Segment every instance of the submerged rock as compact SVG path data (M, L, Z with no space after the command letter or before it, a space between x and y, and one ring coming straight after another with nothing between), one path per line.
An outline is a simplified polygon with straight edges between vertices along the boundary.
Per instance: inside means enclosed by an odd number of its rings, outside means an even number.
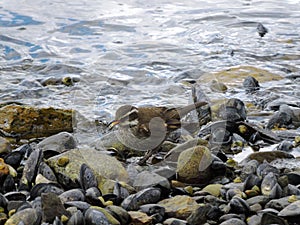
M237 67L227 68L223 70L217 72L204 74L201 77L201 83L208 83L211 81L212 77L216 79L220 82L226 82L227 85L234 85L241 84L246 77L251 76L258 80L259 82L263 83L263 82L279 80L283 79L284 78L279 75L271 72L257 67L251 66L239 66Z

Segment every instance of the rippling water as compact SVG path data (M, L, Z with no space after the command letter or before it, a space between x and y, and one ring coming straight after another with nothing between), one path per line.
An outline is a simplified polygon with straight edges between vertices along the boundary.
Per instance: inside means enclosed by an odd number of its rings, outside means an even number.
M75 0L71 1L45 0L30 1L2 0L0 7L0 39L1 55L0 59L1 73L0 96L1 100L17 100L29 104L77 109L90 119L98 118L108 120L112 118L112 112L122 104L131 103L138 105L157 104L176 105L186 105L190 98L190 87L183 84L182 79L199 79L204 72L223 70L228 67L240 65L254 65L282 75L299 73L300 57L300 8L299 1L259 1L255 0L233 1L198 1L194 0L182 1L175 0L153 1L133 0L125 1ZM59 86L42 87L32 81L52 77L77 76L82 80L73 87ZM269 33L261 39L255 30L259 21L268 28Z

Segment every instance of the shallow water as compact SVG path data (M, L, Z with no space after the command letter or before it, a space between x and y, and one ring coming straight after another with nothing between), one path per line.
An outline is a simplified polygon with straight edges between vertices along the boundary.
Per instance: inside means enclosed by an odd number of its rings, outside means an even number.
M222 70L232 66L251 65L265 69L283 76L299 74L300 56L300 6L298 1L255 1L248 0L232 1L218 0L213 2L192 0L184 1L143 1L139 0L115 1L75 0L71 2L55 0L32 1L2 0L0 7L0 45L2 50L0 57L1 75L0 100L17 100L28 104L76 109L89 119L111 120L115 109L123 104L130 103L137 105L161 105L180 106L189 103L191 95L190 86L184 85L182 81L188 79L199 79L203 73ZM23 82L51 77L78 76L82 81L71 87L61 85L42 87L34 82ZM256 31L258 21L264 24L270 32L261 39Z

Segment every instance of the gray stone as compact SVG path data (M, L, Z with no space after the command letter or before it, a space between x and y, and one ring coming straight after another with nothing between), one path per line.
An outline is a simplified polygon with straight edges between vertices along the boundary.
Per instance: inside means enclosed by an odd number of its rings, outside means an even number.
M170 189L170 184L168 180L166 178L159 175L158 174L146 171L142 171L144 172L139 173L136 178L133 184L134 187L138 190L142 190L146 188L151 187L158 185L159 185L168 189Z
M51 150L56 151L60 153L65 151L66 150L73 149L77 147L77 144L75 139L73 135L67 132L62 132L57 134L56 134L46 138L38 144L38 147L43 150Z

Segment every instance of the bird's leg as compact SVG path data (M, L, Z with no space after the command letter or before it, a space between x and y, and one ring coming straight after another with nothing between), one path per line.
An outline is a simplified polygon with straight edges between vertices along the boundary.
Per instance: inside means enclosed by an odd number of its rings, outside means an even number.
M145 155L144 154L143 158L141 158L137 164L141 166L144 165L145 165L146 161L154 154L159 150L161 146L160 145L155 148L147 151Z

